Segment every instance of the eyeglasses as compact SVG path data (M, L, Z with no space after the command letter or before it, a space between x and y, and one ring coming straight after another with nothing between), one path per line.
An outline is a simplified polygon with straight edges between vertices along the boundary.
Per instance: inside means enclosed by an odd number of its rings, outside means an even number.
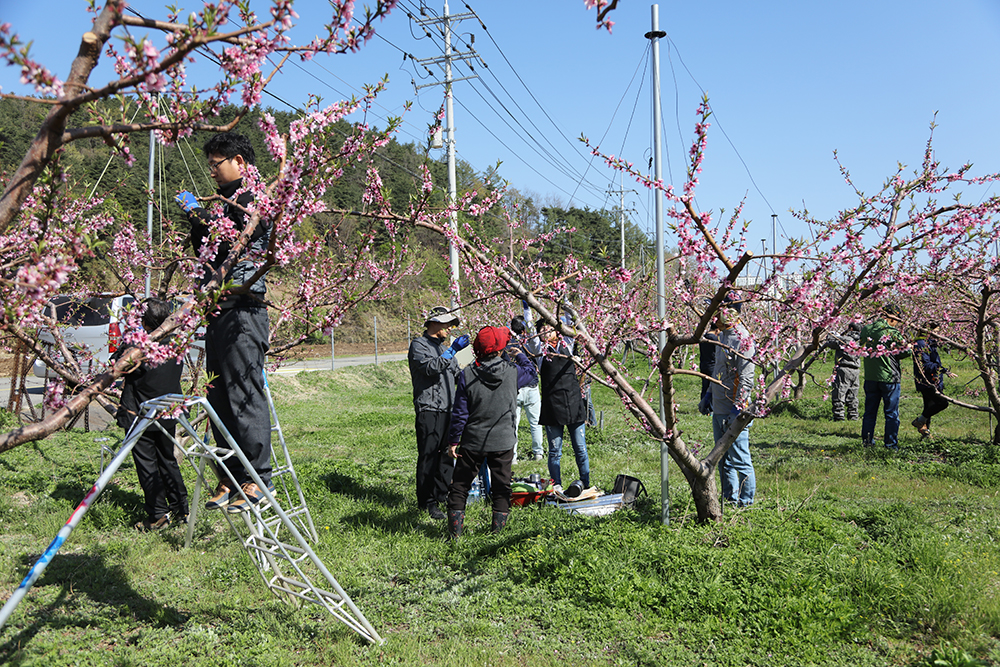
M208 161L208 166L211 173L217 170L221 164L233 158L224 158L216 161Z

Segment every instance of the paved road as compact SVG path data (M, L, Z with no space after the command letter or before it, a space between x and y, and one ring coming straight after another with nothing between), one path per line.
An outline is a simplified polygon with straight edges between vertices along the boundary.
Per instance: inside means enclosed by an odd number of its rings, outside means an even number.
M273 376L282 376L314 371L331 370L331 358L294 361L283 363L276 370L269 373ZM110 415L94 402L90 407L89 422L89 430L101 430L114 423ZM35 406L36 412L40 409L44 384L44 380L29 373L25 385L30 400ZM349 366L375 364L374 355L352 357L338 357L334 360L333 370ZM393 354L378 354L378 363L403 360L407 355L403 352ZM10 395L11 378L3 377L0 381L0 399L7 399ZM84 427L84 419L81 417L75 426ZM27 414L27 406L21 410Z
M336 357L331 368L331 358L298 361L283 363L276 371L272 371L270 375L289 375L304 371L330 370L349 366L374 364L376 358L372 355L352 357ZM407 353L396 353L392 354L378 354L378 363L407 359Z

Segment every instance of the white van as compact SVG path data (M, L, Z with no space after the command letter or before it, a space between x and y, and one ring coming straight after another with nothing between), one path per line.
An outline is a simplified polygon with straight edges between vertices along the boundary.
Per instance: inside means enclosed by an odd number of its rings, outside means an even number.
M136 301L131 295L101 295L81 298L64 295L55 296L45 307L45 314L60 323L60 332L67 347L74 354L84 373L94 371L106 365L112 354L118 350L122 343L122 324L126 308ZM39 339L53 359L61 362L61 354L55 343L54 335L46 326L39 329ZM40 360L35 360L32 371L36 377L49 378L58 376Z
M123 344L123 332L125 312L136 300L133 296L101 294L84 298L62 295L55 296L45 307L45 314L58 322L64 342L82 366L82 371L86 374L102 369ZM205 327L201 326L197 330L191 348L185 356L185 365L190 372L198 367L199 353L203 352ZM57 361L61 361L61 355L55 344L54 336L48 328L42 327L39 331L39 338L49 355ZM33 375L42 378L54 378L59 376L40 360L36 359L33 365ZM179 301L174 303L175 307L180 305Z

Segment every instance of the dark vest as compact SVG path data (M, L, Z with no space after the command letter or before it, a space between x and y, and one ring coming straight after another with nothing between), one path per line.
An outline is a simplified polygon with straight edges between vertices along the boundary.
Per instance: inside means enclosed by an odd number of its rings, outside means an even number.
M572 359L562 357L546 356L541 365L539 386L541 394L541 405L539 424L550 426L563 426L585 422L587 417L587 407L581 392L581 388Z
M518 388L517 366L499 357L484 364L471 364L463 370L469 413L462 437L461 445L469 450L479 452L500 452L512 449L516 434L514 418Z

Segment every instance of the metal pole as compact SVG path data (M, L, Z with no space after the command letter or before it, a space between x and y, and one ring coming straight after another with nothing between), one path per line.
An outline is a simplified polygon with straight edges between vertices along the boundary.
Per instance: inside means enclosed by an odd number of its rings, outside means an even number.
M377 367L378 364L378 342L377 321L377 317L373 317L374 326L374 330L375 348L374 362Z
M651 41L652 52L653 100L652 122L653 126L654 178L658 183L661 179L662 166L660 129L661 125L659 63L659 39L667 35L658 28L658 5L654 3L651 7L651 31L644 36ZM661 190L655 190L656 255L657 277L656 281L657 297L657 316L661 326L665 318L665 263L663 213L663 196ZM668 444L663 441L660 450L661 474L661 520L664 525L669 525L669 492L668 467L670 460ZM661 419L665 424L665 400L661 381L659 409ZM666 344L666 333L661 329L658 336L658 348L661 353Z
M621 252L621 269L625 269L625 234L624 197L624 171L621 171L621 178L620 203L620 230Z
M778 280L776 272L776 226L777 214L772 214L772 270L771 274L773 282L772 289L776 298L778 294ZM768 305L768 311L774 327L774 311L773 300L769 300ZM776 359L773 365L773 377L777 378L780 371L780 362Z
M152 257L153 235L153 209L154 203L153 198L154 180L155 148L155 139L154 132L150 129L149 136L148 182L147 223L147 230L150 254ZM147 266L145 274L145 286L144 296L148 299L151 294L151 267ZM154 110L155 112L156 99L154 96Z
M455 206L457 199L457 180L456 176L452 76L451 62L452 58L451 33L448 2L444 1L444 8L445 69L447 152L449 187L449 205ZM453 309L458 307L460 300L459 275L459 261L457 245L453 241L449 243L451 278L454 287L451 304ZM458 231L457 210L452 210L449 217L449 225L453 234L457 235Z
M335 370L335 340L334 331L331 327L331 370Z
M766 239L761 239L762 244L762 262L761 268L763 269L763 280L766 281L768 276L766 268L766 259L763 258L767 254L766 247Z
M776 224L777 214L772 214L772 252L776 251ZM772 259L772 270L771 275L774 276L776 275L776 255Z

